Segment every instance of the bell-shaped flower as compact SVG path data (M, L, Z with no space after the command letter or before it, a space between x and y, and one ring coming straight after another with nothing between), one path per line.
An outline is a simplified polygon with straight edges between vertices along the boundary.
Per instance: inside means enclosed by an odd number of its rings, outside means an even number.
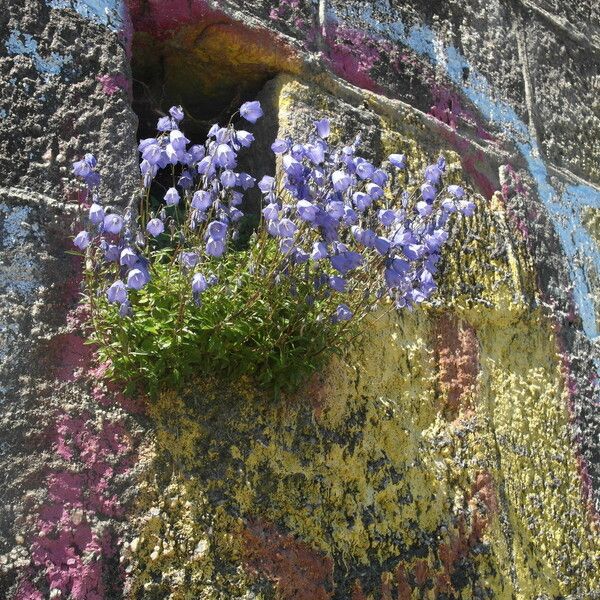
M337 170L332 173L331 178L333 184L333 188L337 191L342 193L346 191L352 183L352 177L344 171L340 170Z
M189 149L189 151L192 157L193 162L199 162L205 156L206 152L204 146L198 145L192 145Z
M129 271L127 278L127 287L131 289L138 290L142 289L149 281L149 277L148 272L144 270L139 268L134 268Z
M396 214L393 210L387 209L380 209L378 212L378 218L382 225L388 227L392 225L396 219Z
M236 167L236 154L228 144L222 143L216 147L214 155L214 161L217 166L230 169Z
M293 239L290 237L283 237L279 243L279 251L286 256L295 252L295 247Z
M327 203L326 208L327 213L332 217L338 221L344 214L344 210L345 206L343 202L334 200Z
M96 203L92 203L89 210L89 219L92 224L97 225L104 221L105 214L104 209L100 205Z
M91 242L90 234L85 230L78 233L75 237L73 241L74 245L81 250L85 250Z
M205 291L208 287L208 283L205 276L201 273L197 273L193 275L191 287L192 285L192 293L199 294Z
M269 193L273 189L275 181L274 177L266 175L258 182L258 186L262 193L265 194Z
M326 244L322 242L314 242L312 251L310 255L311 260L318 261L329 256L327 249Z
M139 258L135 252L129 247L125 247L121 252L119 262L123 266L132 267L138 262Z
M194 267L199 261L199 255L195 252L185 251L180 253L179 258L179 263L184 267L189 269Z
M441 207L444 212L450 214L456 212L457 208L455 202L450 198L444 198L440 204Z
M361 179L366 179L370 178L373 174L375 170L374 166L363 158L357 157L354 162L356 173Z
M237 174L237 185L241 187L245 191L253 187L256 180L251 176L248 173L242 172Z
M151 165L156 165L159 161L163 152L161 147L156 143L151 143L144 147L142 154L142 158L147 161Z
M387 238L380 236L376 236L373 242L375 248L379 254L385 256L389 251L391 246L390 242Z
M275 153L277 154L286 152L289 148L289 143L285 140L280 139L276 139L272 144L271 146L271 150Z
M179 130L172 130L169 135L170 143L171 145L176 151L181 152L185 151L187 144L191 141Z
M238 130L235 134L236 139L239 144L243 147L247 148L251 146L255 139L253 134L247 131L243 130Z
M206 254L218 258L224 254L225 250L225 244L223 240L216 240L210 236L205 247Z
M424 175L427 182L433 185L437 185L442 176L442 172L437 164L435 165L430 165L426 167Z
M296 248L295 252L294 253L294 262L297 264L303 264L309 260L310 256L309 254L300 248Z
M212 205L213 201L211 193L207 191L203 190L199 190L193 194L191 204L192 208L197 210L204 211L208 209Z
M347 225L354 225L358 219L357 213L349 206L345 206L342 218L343 222Z
M345 279L341 277L333 275L329 277L328 283L331 288L336 291L341 293L346 292L347 283Z
M403 170L406 166L406 156L403 154L390 154L388 157L389 162L395 167Z
M465 216L469 217L473 215L475 211L475 205L472 201L468 200L460 200L458 204L458 210Z
M334 317L334 322L342 322L350 320L352 318L353 314L349 307L345 304L341 303L337 308Z
M167 190L165 194L164 199L167 206L175 206L179 204L180 200L180 196L176 188L172 187Z
M223 241L227 233L227 224L221 221L212 221L208 226L208 233L209 237L216 241Z
M279 223L277 228L277 232L280 237L289 238L293 236L297 229L297 227L293 221L287 218L283 218Z
M169 112L171 116L175 121L179 122L184 119L184 115L183 110L181 106L172 106L169 110Z
M431 214L433 209L431 204L428 203L422 200L418 202L417 202L415 206L415 209L422 218Z
M291 156L287 155L283 157L282 165L283 163L283 169L287 175L296 178L301 178L303 173L303 167L301 163L297 160Z
M361 212L365 211L372 203L373 199L369 195L362 192L354 192L353 197L353 202L357 210Z
M402 251L408 260L413 261L417 260L422 257L423 253L423 246L420 244L409 244L402 247Z
M252 101L250 102L245 102L240 108L240 115L245 119L251 123L255 123L264 114L259 101Z
M109 287L106 294L107 298L110 303L117 303L121 304L127 301L128 293L124 283L120 280L117 280Z
M279 205L275 203L271 203L262 209L262 213L264 217L267 221L273 221L279 218Z
M244 213L240 210L234 207L231 207L229 211L229 216L232 222L238 222L244 215Z
M371 182L367 183L365 188L368 194L371 198L376 199L380 198L384 193L383 189L376 183Z
M320 145L310 144L305 145L305 154L313 164L318 165L323 162L325 157L324 153L324 149Z
M72 172L77 176L85 179L89 176L92 171L92 169L87 161L83 160L73 162L72 168Z
M297 212L299 216L302 220L310 223L314 222L316 216L319 209L315 205L310 202L306 200L299 200L296 206Z
M318 121L314 122L315 127L319 136L324 139L330 135L330 124L329 120L324 118Z
M381 187L385 186L388 180L388 176L386 172L381 169L376 169L373 173L371 177L372 182L376 184Z
M459 199L463 197L465 193L463 188L461 186L457 185L449 185L447 189L448 193L452 194L454 197L459 198Z
M432 202L435 198L437 193L435 187L429 183L424 183L426 184L421 185L420 189L422 198L427 202Z
M172 130L177 128L177 122L169 116L169 117L165 116L160 118L157 122L157 126L156 127L158 131L164 132L168 132Z
M220 178L221 184L226 188L234 188L237 183L237 178L236 173L231 170L227 169L221 173Z
M164 225L161 220L157 218L152 218L147 224L146 229L150 235L154 237L158 236L164 232Z
M104 217L103 223L103 227L104 231L113 234L119 234L123 227L124 221L122 217L118 214L112 213Z

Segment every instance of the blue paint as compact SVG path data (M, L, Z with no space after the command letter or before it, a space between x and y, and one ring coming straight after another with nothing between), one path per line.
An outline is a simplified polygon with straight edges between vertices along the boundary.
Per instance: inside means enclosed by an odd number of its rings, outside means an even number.
M113 31L118 31L122 30L124 22L124 2L121 0L47 0L47 5L52 8L57 9L70 9L75 11L83 17L106 26Z
M71 57L63 57L53 51L48 58L44 58L39 54L37 41L29 34L13 30L10 34L5 44L8 53L14 55L24 55L32 57L37 71L47 76L60 74L64 64L71 61Z
M573 298L581 317L584 332L591 340L599 336L596 320L590 273L592 268L600 275L600 253L597 245L583 225L581 210L587 207L600 208L600 192L592 187L584 185L568 185L561 190L557 189L550 180L547 167L540 154L537 142L511 105L496 98L492 87L484 76L471 66L467 59L456 48L438 43L435 32L426 25L412 26L407 34L406 26L395 18L386 0L378 0L366 4L359 17L367 29L409 47L416 53L427 58L438 66L443 66L449 79L469 98L487 120L498 125L516 145L526 160L530 172L536 183L539 195L550 215L568 261L568 267L573 287ZM348 15L348 21L356 24L357 15ZM344 6L338 6L338 11L344 12ZM463 79L467 68L469 78Z

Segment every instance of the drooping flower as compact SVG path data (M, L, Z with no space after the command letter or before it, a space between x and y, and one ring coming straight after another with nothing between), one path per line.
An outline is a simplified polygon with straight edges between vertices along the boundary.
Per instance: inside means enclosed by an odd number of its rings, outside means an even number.
M335 190L341 192L345 192L352 183L352 178L345 172L341 170L337 170L332 173L331 178L333 185Z
M179 258L179 262L186 268L193 268L197 264L199 260L199 255L195 252L191 252L181 252Z
M242 130L238 130L235 135L238 142L241 146L246 148L250 147L255 140L254 135L248 131Z
M136 253L129 247L125 247L121 252L119 262L122 266L133 267L138 261L138 257Z
M225 188L230 188L234 187L237 183L237 178L236 173L231 170L227 169L222 172L220 176L220 180L222 184Z
M191 206L197 210L204 211L208 209L213 203L213 199L211 193L207 191L203 190L199 190L194 193L192 197Z
M205 249L207 254L217 258L222 256L225 251L225 243L221 240L216 240L210 237L207 242Z
M89 219L92 224L97 225L101 223L104 219L105 214L104 210L100 205L96 203L92 203L89 210Z
M91 243L91 239L89 234L87 231L83 230L76 235L73 241L74 245L81 250L85 250L89 245Z
M345 279L341 277L333 275L329 279L329 286L336 291L342 293L346 291L346 287L347 283Z
M119 234L124 224L123 218L119 215L115 213L110 214L105 216L103 222L103 227L104 231L113 234Z
M227 224L221 221L212 221L208 226L208 234L211 239L218 241L222 241L225 237L227 233Z
M325 243L321 242L314 242L312 251L310 255L311 260L316 261L326 258L329 254L326 247Z
M131 289L138 290L142 289L149 281L149 277L148 273L144 270L139 268L134 268L129 271L127 278L127 287Z
M167 206L175 206L179 204L180 200L180 195L176 188L172 187L167 190L165 194L164 199Z
M181 106L172 106L169 110L169 112L171 116L175 121L179 122L184 119L184 115L183 110Z
M352 311L350 309L347 305L342 303L337 307L335 315L335 321L340 322L347 321L351 319L353 315Z
M164 232L164 225L161 220L157 218L152 218L154 219L149 220L146 227L147 231L154 237L158 236Z
M240 108L240 115L245 119L251 123L255 123L264 114L259 101L251 101L249 102L245 102Z
M318 211L318 207L306 200L301 200L297 203L296 207L299 217L303 220L310 223L314 222L316 216Z
M216 165L225 168L234 168L236 165L236 155L229 145L222 143L217 146L215 151L214 158Z
M107 298L110 303L122 303L126 301L128 296L128 293L124 283L120 280L117 280L109 287L106 294Z
M436 191L435 187L429 183L422 184L420 189L422 198L427 202L431 202L435 199Z
M433 185L437 185L442 175L442 171L440 169L437 164L435 165L430 165L426 167L425 172L425 178L429 183Z
M406 168L406 156L403 154L391 154L387 157L390 163L397 168L402 169Z
M289 145L287 141L279 139L277 139L272 143L271 147L272 151L277 154L286 152L289 148Z
M314 123L316 129L319 136L324 139L330 135L330 124L329 120L324 118Z
M205 276L200 273L195 273L192 279L192 293L199 294L203 292L208 288L208 284Z
M169 137L171 146L178 152L185 151L186 147L190 140L179 130L171 130Z
M279 237L289 238L293 236L297 229L297 227L293 221L287 218L284 218L279 222L277 230Z
M465 194L464 190L461 186L457 185L449 185L447 189L447 191L455 197L458 198L462 198Z

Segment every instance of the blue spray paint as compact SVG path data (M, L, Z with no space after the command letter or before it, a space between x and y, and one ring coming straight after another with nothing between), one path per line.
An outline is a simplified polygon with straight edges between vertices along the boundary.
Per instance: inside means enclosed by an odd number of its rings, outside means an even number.
M52 8L59 9L70 9L75 11L83 17L106 26L113 31L121 31L124 23L124 4L123 0L47 0L47 5Z
M393 16L387 3L378 0L374 5L366 3L358 18L363 20L365 28L408 47L418 54L427 58L435 65L443 67L448 77L471 101L488 121L498 124L516 145L526 160L528 168L536 183L539 194L552 220L568 261L568 266L573 288L573 298L581 317L584 333L591 339L598 338L598 333L590 274L590 266L600 275L600 254L598 247L582 223L581 210L587 208L600 208L600 192L588 185L567 185L561 192L552 185L545 162L541 158L538 146L528 127L508 103L494 99L493 90L486 78L469 64L467 59L454 47L444 45L437 40L435 32L426 25L413 26L409 30L401 21L383 22L373 14L374 7L391 20ZM357 15L353 14L352 20L355 24ZM468 79L464 79L464 73L468 73Z
M71 57L64 57L54 52L51 53L49 57L45 58L39 54L37 41L29 34L13 30L5 43L6 48L9 54L31 56L34 62L37 71L47 77L53 75L59 75L65 63L70 63Z

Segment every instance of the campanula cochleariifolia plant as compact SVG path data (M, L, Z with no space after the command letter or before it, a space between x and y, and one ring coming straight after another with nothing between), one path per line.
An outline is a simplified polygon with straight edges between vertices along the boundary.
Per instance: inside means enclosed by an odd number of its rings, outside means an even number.
M97 193L99 181L96 159L90 153L74 164L74 173L86 183L91 201L85 228L74 237L74 245L85 254L85 301L90 307L91 341L97 345L101 359L110 363L112 376L133 388L140 386L153 395L162 387L204 377L229 378L245 375L272 391L291 390L335 353L343 352L357 333L360 322L382 302L396 309L411 308L429 298L436 289L435 277L441 249L448 238L448 226L452 213L473 214L474 204L459 185L442 185L446 166L443 156L425 169L423 182L411 194L400 189L398 174L407 167L404 154L393 154L379 167L358 155L359 138L349 145L330 145L330 122L319 119L309 140L276 139L271 150L279 156L280 176L259 179L236 169L238 154L250 148L255 138L249 131L213 125L204 145L191 144L179 127L185 115L179 106L158 121L156 137L139 142L142 195L139 206L122 214L102 205ZM250 236L239 240L251 217L241 210L246 190L258 185L264 203ZM238 114L252 124L264 115L259 101L243 103ZM157 199L151 191L159 173L169 175L170 187Z

